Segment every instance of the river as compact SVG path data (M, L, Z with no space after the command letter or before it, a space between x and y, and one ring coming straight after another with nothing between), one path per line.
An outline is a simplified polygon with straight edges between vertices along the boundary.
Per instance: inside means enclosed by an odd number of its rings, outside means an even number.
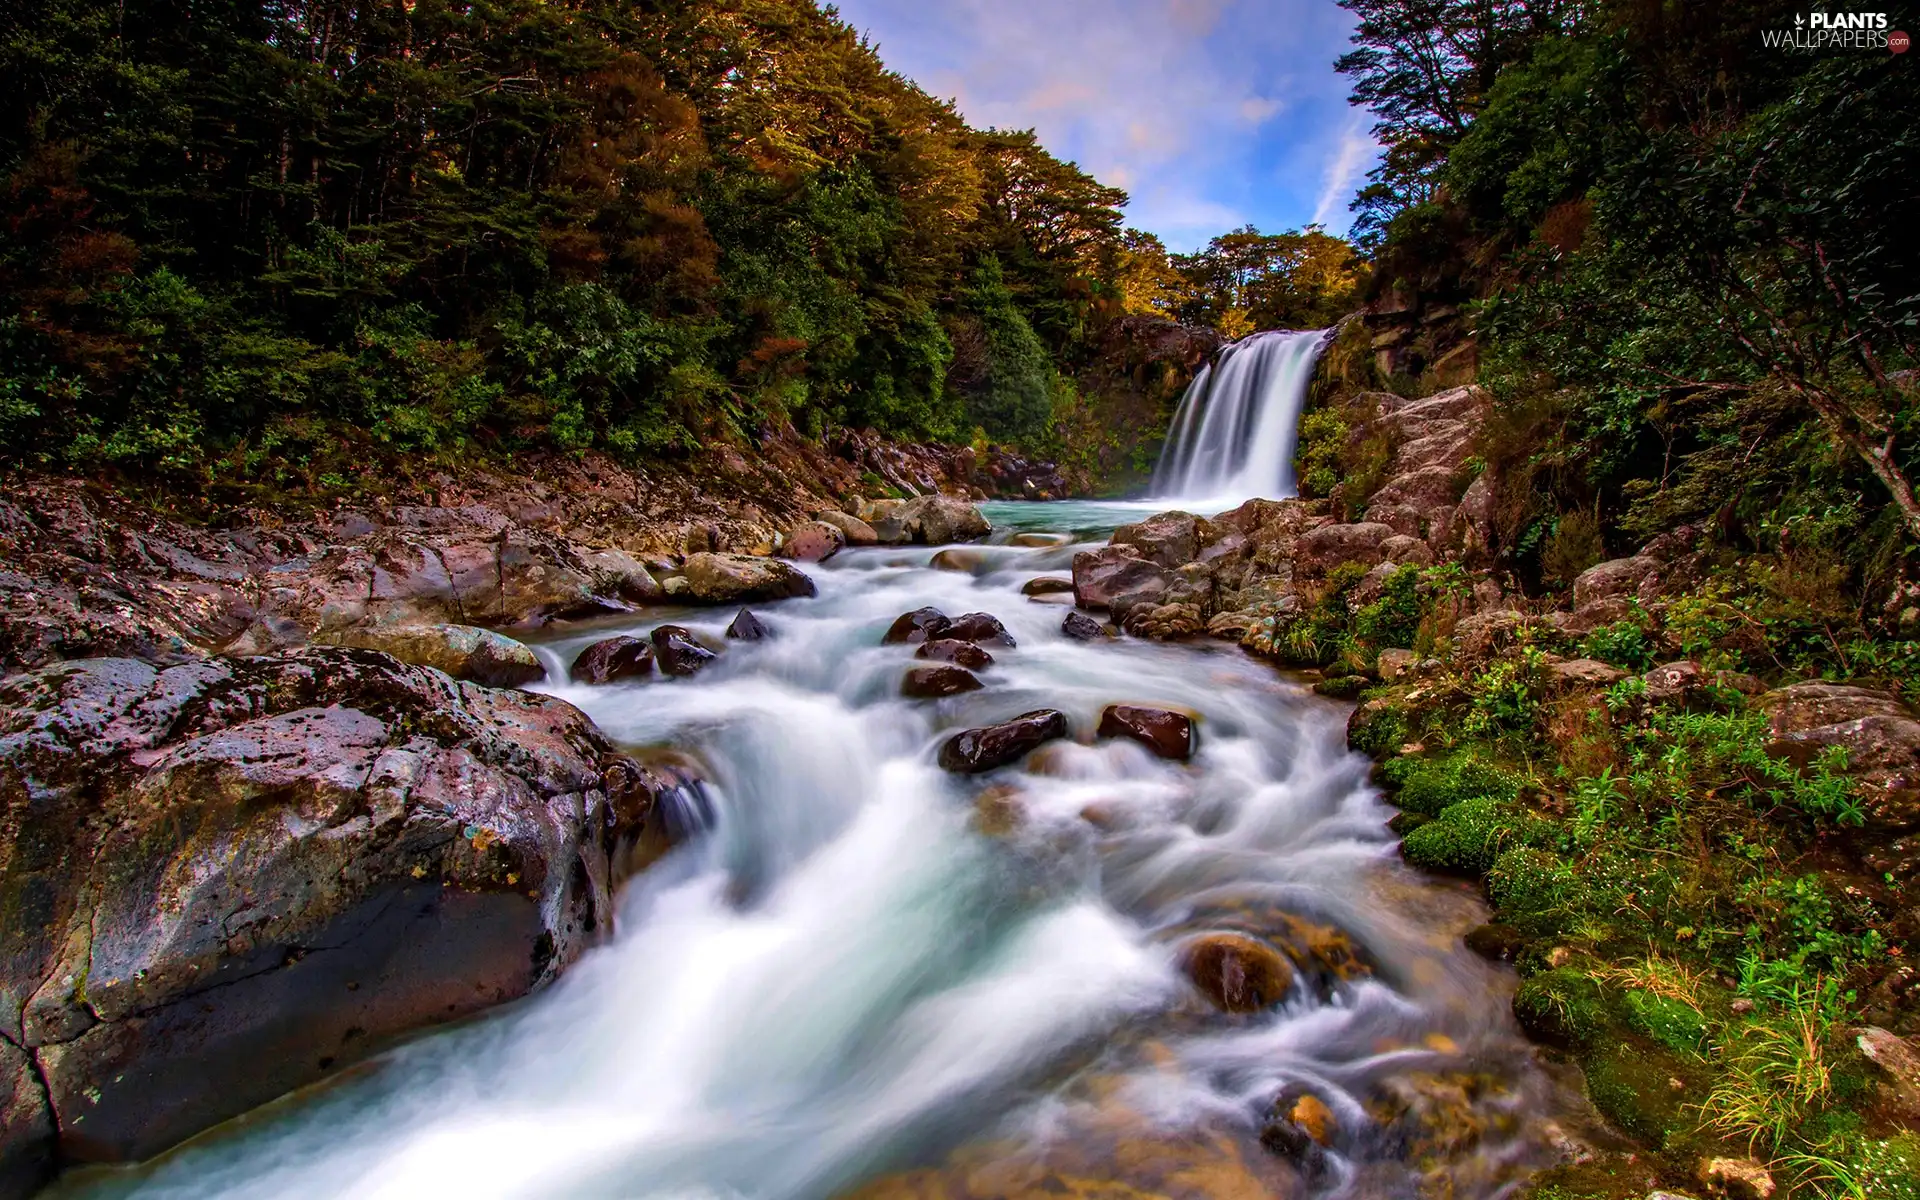
M1095 535L1149 510L1141 505L988 504L997 532L970 573L929 568L930 548L855 549L811 569L820 594L758 610L777 636L737 645L696 678L598 687L547 683L623 744L690 754L713 779L714 826L626 887L617 934L542 994L478 1021L414 1040L333 1083L275 1103L142 1167L68 1179L59 1195L109 1197L745 1198L1071 1196L1503 1196L1550 1156L1574 1102L1511 1024L1510 976L1461 949L1460 934L1484 916L1470 888L1420 878L1400 865L1364 760L1343 749L1345 709L1229 646L1064 638L1062 606L1023 598L1019 585L1038 574L1065 575L1076 545L1008 546L1016 529ZM935 702L899 697L910 648L879 644L896 615L924 605L997 614L1019 642L982 673L984 690ZM1341 958L1340 969L1303 970L1283 1004L1249 1016L1216 1012L1181 974L1181 944L1206 931L1251 932ZM1078 737L981 779L947 775L933 761L945 736L1046 705L1066 712ZM1091 738L1102 707L1122 701L1198 713L1198 749L1191 764L1162 761L1131 741ZM554 677L591 640L672 620L717 637L734 611L661 610L556 631L539 647ZM1327 1148L1289 1157L1260 1145L1261 1119L1282 1091L1324 1104Z

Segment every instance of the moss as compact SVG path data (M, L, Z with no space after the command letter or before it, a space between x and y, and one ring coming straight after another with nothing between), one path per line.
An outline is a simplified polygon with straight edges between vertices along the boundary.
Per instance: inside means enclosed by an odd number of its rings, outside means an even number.
M1709 1033L1706 1021L1702 1014L1682 1001L1635 988L1625 993L1621 1002L1623 1012L1629 1025L1651 1037L1665 1047L1683 1055L1698 1053L1707 1049Z
M1920 1200L1920 1134L1903 1132L1891 1138L1864 1140L1855 1148L1850 1165L1860 1186L1860 1194L1882 1200Z
M1533 820L1510 805L1482 795L1446 807L1436 819L1411 833L1403 842L1403 854L1409 863L1429 870L1471 876L1483 875L1490 869L1504 848L1527 841L1534 831Z
M1351 749L1378 758L1393 754L1407 740L1408 725L1406 712L1391 699L1380 698L1364 702L1348 721L1348 742Z
M1693 1070L1669 1051L1636 1042L1609 1043L1587 1057L1585 1064L1589 1095L1596 1108L1625 1133L1656 1149L1664 1148L1670 1135L1696 1124L1687 1108L1687 1095L1694 1090L1686 1084Z
M1406 758L1384 765L1381 781L1396 789L1394 804L1405 810L1436 816L1448 807L1470 798L1487 797L1509 802L1519 796L1520 778L1466 750L1443 758Z
M1316 683L1312 690L1317 694L1338 699L1354 699L1370 686L1370 682L1365 676L1354 674L1324 679Z
M1580 1046L1598 1037L1605 1031L1608 1019L1601 990L1595 980L1574 968L1559 968L1542 973L1525 981L1518 990L1512 1003L1515 1017L1526 1032L1537 1040L1564 1046Z
M1571 864L1553 852L1522 845L1503 851L1489 869L1487 883L1490 897L1506 922L1533 934L1542 935L1559 931L1581 894L1579 882Z

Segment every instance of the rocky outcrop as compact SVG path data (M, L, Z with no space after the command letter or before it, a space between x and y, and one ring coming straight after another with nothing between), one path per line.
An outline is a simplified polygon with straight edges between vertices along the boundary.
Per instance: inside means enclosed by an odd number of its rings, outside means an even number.
M1861 795L1871 833L1905 834L1920 830L1920 719L1894 695L1869 689L1814 681L1768 691L1757 703L1768 715L1773 740L1768 752L1804 766L1829 749L1845 751L1848 771Z
M412 665L435 668L453 677L496 687L512 687L544 679L546 671L529 647L493 631L465 625L402 625L354 628L322 639L327 644L380 651Z
M811 578L787 562L750 556L704 552L687 555L679 577L668 579L667 594L680 601L715 605L772 601L781 599L812 596L817 591Z
M4 1169L19 1174L48 1153L44 1130L68 1162L146 1157L193 1133L349 1063L401 1033L462 1016L544 986L614 921L613 888L662 841L661 814L696 782L620 756L579 711L555 698L487 689L368 650L313 648L285 654L159 667L124 658L55 665L0 681L0 947L0 1064L11 1093Z

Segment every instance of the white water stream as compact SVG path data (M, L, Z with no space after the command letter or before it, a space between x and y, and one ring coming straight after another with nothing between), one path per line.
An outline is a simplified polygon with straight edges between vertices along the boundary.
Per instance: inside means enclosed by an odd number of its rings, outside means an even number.
M1249 498L1281 498L1295 495L1293 460L1299 421L1316 364L1330 331L1268 331L1252 334L1222 349L1216 361L1200 370L1182 397L1153 479L1153 495L1195 508L1225 509Z
M1017 587L1039 573L1064 574L1074 549L990 545L975 575L928 568L928 548L851 551L813 569L820 595L759 609L778 637L735 646L697 678L602 687L549 686L632 747L674 745L699 758L713 778L717 826L627 886L618 936L580 961L550 990L489 1018L418 1039L337 1083L277 1103L141 1168L68 1180L61 1193L88 1196L515 1200L556 1197L810 1198L835 1196L910 1167L933 1173L874 1185L865 1195L1039 1196L1048 1171L1131 1183L1148 1196L1416 1196L1425 1127L1451 1148L1440 1160L1455 1197L1499 1197L1546 1154L1544 1123L1562 1101L1510 1024L1503 975L1459 949L1459 932L1481 917L1467 890L1418 880L1399 865L1363 761L1342 748L1345 711L1232 649L1120 640L1080 645L1060 634L1063 607L1023 599ZM1180 975L1177 948L1198 930L1259 928L1276 911L1338 926L1374 963L1373 977L1319 989L1304 977L1280 1008L1246 1017L1216 1013ZM878 644L896 614L926 605L998 614L1020 642L983 673L985 690L936 703L899 698L910 648ZM932 758L950 732L1047 705L1066 711L1079 738L979 780L943 774ZM1310 1178L1256 1142L1265 1108L1289 1084L1313 1089L1337 1117L1335 1151ZM1179 706L1201 714L1193 764L1161 762L1136 743L1091 738L1102 707L1115 701ZM1137 513L1127 505L987 505L1000 527L1106 528ZM557 669L592 640L671 619L717 636L734 611L661 611L575 630L541 648ZM1016 786L1022 821L997 837L978 828L975 799L996 782ZM1415 1115L1383 1126L1396 1103Z

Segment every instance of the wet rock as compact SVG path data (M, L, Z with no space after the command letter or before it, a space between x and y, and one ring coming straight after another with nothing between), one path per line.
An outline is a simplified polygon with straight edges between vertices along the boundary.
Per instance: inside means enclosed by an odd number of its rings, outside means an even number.
M830 558L846 545L847 535L837 526L821 521L806 522L794 530L782 546L782 555L787 558L805 562L821 562Z
M989 644L1010 648L1018 644L998 618L983 612L973 612L954 618L940 634L942 638Z
M939 610L932 607L924 607L902 615L895 620L883 637L883 644L916 644L946 636L953 622Z
M980 773L1014 762L1045 742L1070 736L1070 726L1064 714L1056 710L1042 709L1022 714L1010 721L998 725L967 729L947 740L939 752L939 764L947 771L959 773Z
M743 607L726 629L725 636L732 640L753 642L768 639L773 636L772 630L755 614L749 609Z
M1072 580L1055 577L1039 577L1029 580L1021 588L1022 595L1033 596L1049 595L1061 593L1070 593L1074 590Z
M1194 727L1192 718L1188 714L1162 709L1130 705L1112 705L1104 709L1097 731L1099 737L1127 737L1139 742L1163 758L1184 761L1190 758L1194 747Z
M914 540L914 527L909 524L903 514L907 502L900 500L885 499L862 503L858 517L869 525L879 544L892 545L906 544Z
M1099 550L1080 552L1074 556L1072 567L1073 586L1076 604L1083 609L1100 610L1109 608L1116 597L1141 591L1143 587L1156 587L1163 592L1171 589L1177 579L1171 571L1138 557L1130 546L1110 546Z
M1142 522L1118 527L1110 538L1110 546L1131 546L1139 558L1170 569L1195 561L1204 547L1216 542L1229 531L1190 513L1173 511L1155 515Z
M1525 936L1515 927L1502 924L1483 924L1468 931L1464 938L1467 949L1492 962L1513 963L1527 944Z
M678 677L692 676L718 657L716 653L702 644L691 631L681 626L668 624L655 628L650 634L656 660L662 674Z
M1122 622L1122 629L1131 636L1159 640L1176 640L1196 636L1206 631L1206 622L1199 607L1193 604L1175 603L1171 604L1143 604L1130 607Z
M785 561L770 558L704 552L688 555L682 567L686 588L681 598L691 602L714 605L747 602L763 602L787 598L812 596L817 592L812 579Z
M877 544L879 540L874 528L860 518L835 510L826 510L818 514L817 520L838 530L848 546L869 546Z
M55 1165L55 1129L45 1093L30 1055L9 1041L0 1040L0 1196L23 1197L30 1195L52 1175Z
M980 670L991 666L994 662L992 655L986 650L971 642L950 638L940 638L920 644L915 653L915 658L950 663L971 670Z
M1696 1169L1696 1179L1711 1197L1725 1197L1729 1200L1770 1200L1776 1189L1776 1184L1767 1168L1756 1160L1725 1157L1702 1158Z
M1009 544L1016 547L1029 548L1053 548L1069 544L1070 538L1063 534L1026 532L1014 535L1010 540Z
M658 789L653 774L617 754L580 711L555 698L488 689L370 651L314 647L287 654L197 662L163 670L132 660L82 660L7 678L0 692L0 827L32 831L0 864L0 1042L36 1056L67 1161L143 1159L202 1129L316 1079L401 1033L470 1014L545 985L615 920L612 892L622 877L612 855L649 818ZM6 1123L4 1160L19 1164L32 1112Z
M1318 1175L1326 1166L1324 1150L1332 1145L1337 1132L1337 1119L1325 1102L1311 1092L1295 1086L1285 1090L1275 1099L1261 1128L1260 1141L1269 1152L1295 1162L1309 1177Z
M899 510L899 518L905 525L914 540L930 545L937 545L976 540L991 532L991 526L974 504L961 498L944 495L928 495L909 501Z
M1267 943L1245 935L1233 933L1215 933L1202 936L1189 943L1182 953L1182 966L1191 981L1221 1010L1232 1013L1251 1013L1265 1010L1280 1002L1293 985L1294 971L1287 958Z
M654 669L654 649L648 641L633 636L618 636L596 642L584 649L571 666L569 676L575 683L600 684L650 676Z
M973 827L987 836L1004 837L1015 832L1026 823L1028 814L1021 789L1011 784L996 784L985 789L975 798Z
M387 653L405 663L441 670L456 678L499 687L511 687L544 679L546 672L534 653L523 644L492 631L465 625L402 625L353 629L326 638L326 643Z
M949 664L911 667L902 681L902 695L912 698L938 698L978 690L983 686L972 673L961 667Z
M935 553L928 564L935 569L967 573L978 573L990 562L984 552L975 549L948 548Z
M1079 641L1090 641L1104 637L1104 630L1101 623L1078 611L1067 613L1062 623L1062 632L1069 638Z

